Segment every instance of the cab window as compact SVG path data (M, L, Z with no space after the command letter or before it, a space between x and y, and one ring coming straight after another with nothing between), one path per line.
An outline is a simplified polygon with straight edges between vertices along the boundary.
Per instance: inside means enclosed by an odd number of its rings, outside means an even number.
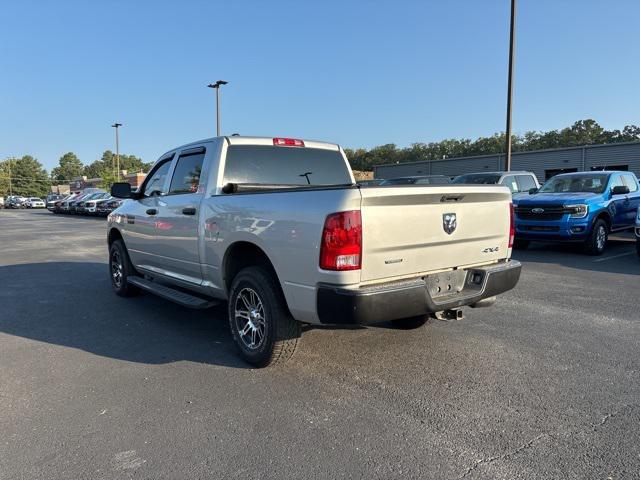
M536 183L534 179L531 175L519 175L516 177L519 185L519 192L527 192L532 189L537 188Z
M625 186L625 184L623 183L621 175L614 175L611 180L609 187L611 189L618 186Z
M205 154L204 148L200 148L190 152L182 153L178 159L171 182L169 190L169 195L181 194L196 193L200 182L200 177Z
M152 172L145 183L143 193L145 197L149 197L155 194L160 194L164 192L164 188L171 163L170 159L167 159Z
M636 180L632 174L623 174L622 177L623 181L629 189L630 192L636 192L638 189L638 185Z
M518 185L515 176L511 175L503 177L505 178L499 183L506 186L511 190L512 193L516 193L520 190L518 190Z

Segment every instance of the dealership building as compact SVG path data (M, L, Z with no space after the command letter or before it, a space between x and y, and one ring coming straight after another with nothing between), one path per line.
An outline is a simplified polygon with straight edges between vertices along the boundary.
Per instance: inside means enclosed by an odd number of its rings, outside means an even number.
M640 141L631 142L573 147L512 153L511 170L520 170L533 172L541 183L559 173L600 170L619 170L630 171L640 177ZM374 166L374 178L393 178L407 176L434 175L456 176L467 173L498 171L504 170L505 154L496 154L470 157L463 157L383 165Z

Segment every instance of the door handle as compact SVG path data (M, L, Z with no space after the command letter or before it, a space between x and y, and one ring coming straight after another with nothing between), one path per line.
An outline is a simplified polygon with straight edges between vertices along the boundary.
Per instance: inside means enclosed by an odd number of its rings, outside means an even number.
M196 211L196 208L194 207L185 207L184 209L183 207L182 213L185 215L195 215Z
M156 215L157 213L157 209L153 208L151 208L146 210L146 214L151 215Z

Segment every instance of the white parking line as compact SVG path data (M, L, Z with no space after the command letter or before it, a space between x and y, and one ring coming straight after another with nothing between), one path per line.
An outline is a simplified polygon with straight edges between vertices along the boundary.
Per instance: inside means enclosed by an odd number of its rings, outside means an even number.
M604 261L618 258L634 254L636 252L628 252L624 253L608 257L601 258L596 260L593 261L595 262L602 262Z

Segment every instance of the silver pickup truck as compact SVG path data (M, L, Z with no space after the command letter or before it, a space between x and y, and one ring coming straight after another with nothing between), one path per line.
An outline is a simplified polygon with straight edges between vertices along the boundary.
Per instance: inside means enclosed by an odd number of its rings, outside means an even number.
M490 305L495 296L516 286L522 266L510 258L514 234L511 194L504 186L449 185L358 187L343 151L338 145L297 139L232 136L212 138L175 148L163 155L153 166L141 187L135 193L127 183L113 184L112 196L130 199L108 216L109 271L113 289L123 297L145 290L191 308L205 308L227 300L230 329L244 359L257 366L284 362L292 355L300 337L302 324L365 324L389 321L402 328L419 327L429 314L450 318L461 318L460 307Z

